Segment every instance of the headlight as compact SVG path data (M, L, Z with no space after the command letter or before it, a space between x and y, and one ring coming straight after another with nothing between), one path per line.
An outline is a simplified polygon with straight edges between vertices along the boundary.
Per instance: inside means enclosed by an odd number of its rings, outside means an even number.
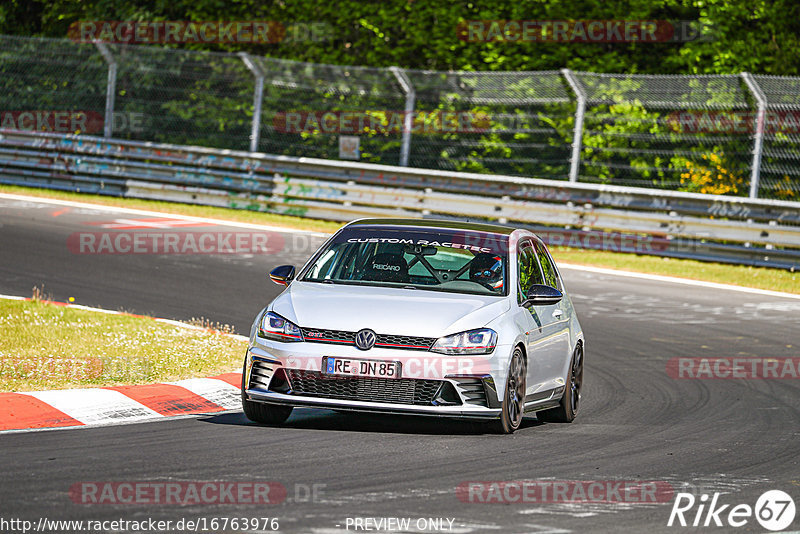
M286 319L272 312L267 312L262 317L259 327L258 335L263 338L280 341L287 342L303 341L302 333L299 327Z
M496 332L490 329L476 329L440 338L436 341L430 351L451 355L487 354L492 352L496 345L497 336Z

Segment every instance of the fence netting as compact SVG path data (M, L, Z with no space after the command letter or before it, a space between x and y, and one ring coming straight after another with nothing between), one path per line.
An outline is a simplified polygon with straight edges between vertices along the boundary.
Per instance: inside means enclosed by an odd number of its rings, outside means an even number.
M563 72L446 72L312 64L266 57L143 46L80 44L69 40L0 36L0 128L82 133L101 136L110 128L113 138L258 151L275 154L349 160L432 169L569 180L577 118L583 112L577 181L707 193L748 196L753 175L759 175L758 197L800 201L800 77L752 76L767 103L763 124L758 121L758 100L740 75L699 76L572 73L577 87L571 86ZM758 136L763 140L758 173L753 168ZM262 83L261 99L256 99L259 78ZM581 110L579 95L585 97L585 109Z
M753 120L744 83L739 76L679 76L576 73L586 93L587 104L581 160L580 180L584 181L709 193L741 195L749 192L753 145Z

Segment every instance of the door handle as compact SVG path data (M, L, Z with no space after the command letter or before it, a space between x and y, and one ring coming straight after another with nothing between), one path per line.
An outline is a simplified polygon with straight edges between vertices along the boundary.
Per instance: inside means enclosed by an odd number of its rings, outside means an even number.
M557 309L553 311L552 316L553 318L557 319L561 318L561 317L563 314L562 310L558 309Z

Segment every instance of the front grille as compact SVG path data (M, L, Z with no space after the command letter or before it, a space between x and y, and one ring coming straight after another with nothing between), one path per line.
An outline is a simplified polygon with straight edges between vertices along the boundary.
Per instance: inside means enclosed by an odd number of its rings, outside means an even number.
M442 381L436 380L414 379L392 379L378 378L329 376L317 371L309 371L285 369L289 384L291 394L357 401L423 405L432 405L436 395L442 385Z
M319 329L301 328L303 337L306 342L328 343L355 344L355 332L351 332L334 330Z
M376 334L376 344L374 345L389 348L400 348L422 350L428 350L436 340L435 338L431 338L407 336Z
M392 348L411 350L429 350L437 338L381 334L376 334L376 338L375 347ZM308 328L302 328L303 339L307 342L338 344L355 345L355 340L356 332Z

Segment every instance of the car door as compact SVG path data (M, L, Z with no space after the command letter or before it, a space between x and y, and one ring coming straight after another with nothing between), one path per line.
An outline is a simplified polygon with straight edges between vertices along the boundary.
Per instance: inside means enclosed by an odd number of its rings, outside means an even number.
M572 311L567 298L563 298L558 304L537 307L540 314L548 323L550 337L548 341L548 350L553 351L553 367L549 370L551 379L558 385L563 385L564 371L571 357L570 338L570 318ZM564 293L565 289L557 269L545 245L540 240L534 240L536 255L542 270L545 284Z
M526 395L526 402L547 399L551 390L557 387L556 379L560 374L559 366L560 358L558 342L555 337L557 332L556 319L553 315L553 306L534 306L523 303L528 291L533 284L546 284L537 256L533 240L526 239L520 241L518 251L518 300L526 332L528 361Z

